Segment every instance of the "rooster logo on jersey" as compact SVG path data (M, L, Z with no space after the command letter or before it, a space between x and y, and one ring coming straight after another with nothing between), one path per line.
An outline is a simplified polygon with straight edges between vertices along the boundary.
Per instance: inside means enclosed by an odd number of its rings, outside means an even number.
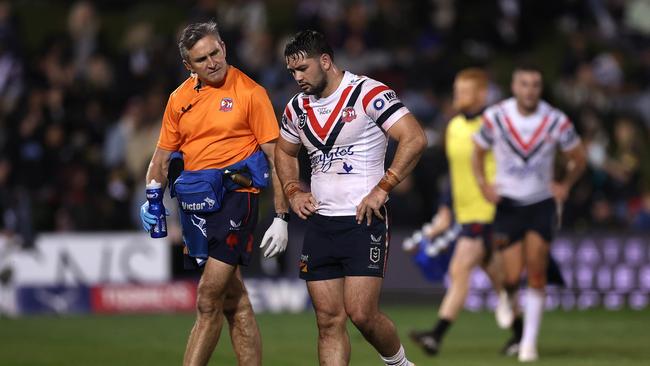
M342 110L341 116L341 120L345 123L348 123L353 121L356 117L356 113L353 107L347 107Z
M220 105L219 111L228 112L232 110L233 106L233 102L232 98L228 98L226 97L221 100Z

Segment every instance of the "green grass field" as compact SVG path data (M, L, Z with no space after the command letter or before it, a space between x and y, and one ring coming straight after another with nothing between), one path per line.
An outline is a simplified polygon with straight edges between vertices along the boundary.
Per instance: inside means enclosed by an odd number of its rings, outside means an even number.
M71 366L78 365L180 365L187 335L193 321L192 315L120 316L36 317L16 319L0 319L0 366L41 365ZM592 310L579 312L550 312L545 314L539 349L541 359L536 365L650 365L650 311L619 311ZM519 363L514 359L501 357L497 352L508 336L507 332L498 329L491 313L463 313L446 338L441 354L435 358L427 357L407 339L406 334L410 329L430 326L435 313L434 309L421 306L391 306L383 309L396 323L410 359L419 365L514 365ZM263 337L264 365L291 366L317 365L315 320L312 312L301 314L260 314L258 318ZM352 347L352 365L357 366L382 364L374 351L354 328L350 327ZM211 365L236 365L225 327L221 340L212 358Z

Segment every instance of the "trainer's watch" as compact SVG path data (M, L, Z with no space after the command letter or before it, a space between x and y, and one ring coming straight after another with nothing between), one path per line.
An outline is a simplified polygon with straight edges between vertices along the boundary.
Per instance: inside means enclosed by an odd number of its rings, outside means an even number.
M279 218L285 221L285 222L289 222L290 220L290 214L287 212L284 212L280 213L275 213L275 218Z

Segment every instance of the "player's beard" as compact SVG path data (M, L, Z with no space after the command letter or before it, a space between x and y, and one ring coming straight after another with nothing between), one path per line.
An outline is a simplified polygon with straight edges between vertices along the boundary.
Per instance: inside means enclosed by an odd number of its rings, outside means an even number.
M327 86L327 78L326 78L324 73L320 75L321 79L312 85L310 86L312 87L307 90L303 92L308 95L314 95L320 98L324 90Z

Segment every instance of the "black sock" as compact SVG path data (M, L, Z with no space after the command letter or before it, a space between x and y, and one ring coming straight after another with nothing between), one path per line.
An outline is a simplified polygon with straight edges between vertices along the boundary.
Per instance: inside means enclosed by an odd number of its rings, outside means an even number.
M521 316L519 315L520 316L516 316L513 322L512 327L513 335L516 340L519 341L521 340L523 331L523 320Z
M440 319L439 319L432 332L432 336L438 341L440 341L444 336L452 322L449 320L442 318Z

